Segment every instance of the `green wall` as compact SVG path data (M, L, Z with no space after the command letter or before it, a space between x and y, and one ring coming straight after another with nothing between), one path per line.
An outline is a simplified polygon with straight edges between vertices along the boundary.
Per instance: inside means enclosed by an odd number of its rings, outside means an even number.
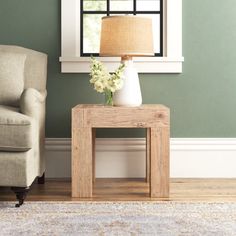
M160 74L140 75L143 98L143 103L163 103L171 108L171 137L236 137L236 16L235 12L236 6L236 0L183 0L183 54L185 58L182 74ZM70 137L70 112L72 107L79 103L102 103L104 98L93 91L88 82L88 74L61 74L58 59L60 55L60 0L0 0L0 44L15 44L44 52L49 55L47 112L46 125L46 131L47 137ZM115 137L142 136L144 132L137 130L127 132L118 129L116 130L99 130L99 136L108 137Z

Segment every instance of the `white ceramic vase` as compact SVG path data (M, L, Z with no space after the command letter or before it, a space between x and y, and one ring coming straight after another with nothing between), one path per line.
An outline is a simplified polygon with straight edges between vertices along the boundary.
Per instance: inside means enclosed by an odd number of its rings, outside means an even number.
M142 98L139 80L138 74L136 69L134 66L133 60L126 60L122 62L125 63L125 66L122 78L123 80L123 87L119 90L114 93L113 102L114 106L129 106L133 107L140 106L142 103Z

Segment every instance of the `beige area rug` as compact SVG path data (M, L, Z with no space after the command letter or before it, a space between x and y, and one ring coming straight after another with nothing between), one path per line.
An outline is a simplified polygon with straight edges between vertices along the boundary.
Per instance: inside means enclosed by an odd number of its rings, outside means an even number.
M14 208L14 202L0 202L0 236L28 235L32 236L37 235L67 235L65 236L76 235L111 236L115 235L119 236L134 235L182 236L236 236L236 203L214 203L154 202L27 202L20 208Z

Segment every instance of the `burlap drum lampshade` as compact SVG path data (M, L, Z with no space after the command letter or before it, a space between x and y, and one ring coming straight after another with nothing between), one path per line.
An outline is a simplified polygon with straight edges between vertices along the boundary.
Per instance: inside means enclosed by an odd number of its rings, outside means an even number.
M103 17L102 20L101 38L100 45L100 55L103 56L128 56L126 55L133 56L154 56L153 42L152 27L152 22L151 18L142 17L136 16L110 16L108 17Z

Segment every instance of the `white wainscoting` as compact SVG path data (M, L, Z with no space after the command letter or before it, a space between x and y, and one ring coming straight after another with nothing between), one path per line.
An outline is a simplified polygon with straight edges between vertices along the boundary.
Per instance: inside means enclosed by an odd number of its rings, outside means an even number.
M170 153L170 175L174 178L236 178L236 138L179 138L171 138ZM96 144L96 176L100 178L110 178L145 177L145 139L142 138L130 139L111 138L113 139L97 139ZM71 176L71 140L63 138L48 138L46 141L46 176L49 178L62 178Z

